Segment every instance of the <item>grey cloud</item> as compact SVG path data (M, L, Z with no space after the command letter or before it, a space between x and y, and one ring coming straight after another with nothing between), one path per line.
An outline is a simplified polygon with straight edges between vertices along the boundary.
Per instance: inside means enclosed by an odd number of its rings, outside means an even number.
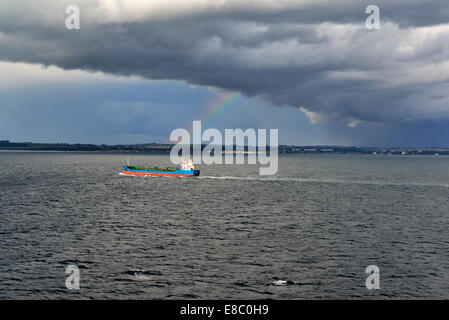
M326 1L299 9L277 10L272 13L252 7L223 6L223 10L187 14L168 19L155 19L151 17L136 21L102 23L84 18L80 31L67 31L64 27L63 2L34 12L24 11L19 13L17 4L11 4L9 8L17 17L2 10L0 18L0 59L58 66L67 69L79 69L123 75L137 75L152 79L176 79L199 85L212 86L240 92L249 96L260 96L274 105L287 105L320 114L320 120L352 123L356 120L367 121L404 121L427 120L442 118L449 119L448 97L449 77L440 74L430 66L442 66L440 72L449 71L449 3L445 0L419 0L377 1L381 9L382 27L378 32L364 29L365 8L371 1L345 1L338 3ZM90 4L80 10L90 12ZM422 74L413 73L416 68L423 70Z

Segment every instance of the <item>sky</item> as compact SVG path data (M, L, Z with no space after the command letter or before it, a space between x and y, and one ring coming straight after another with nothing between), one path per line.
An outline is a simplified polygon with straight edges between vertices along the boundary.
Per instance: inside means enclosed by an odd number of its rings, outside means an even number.
M279 144L426 147L449 147L449 2L445 0L211 0L134 0L1 0L0 5L0 140L18 141L122 144L160 142L169 142L170 131L177 128L191 129L193 120L201 120L205 128L254 128L279 129ZM70 4L80 7L80 30L66 30L66 10ZM366 29L366 7L373 4L380 8L380 29Z

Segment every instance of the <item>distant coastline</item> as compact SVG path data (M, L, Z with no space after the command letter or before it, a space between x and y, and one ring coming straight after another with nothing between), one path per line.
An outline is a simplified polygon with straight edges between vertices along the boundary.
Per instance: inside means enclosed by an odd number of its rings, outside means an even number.
M105 145L87 144L51 143L15 142L7 140L0 140L0 150L5 151L51 151L56 152L60 151L83 152L100 152L123 153L169 153L174 144L161 144L157 143L139 144ZM315 146L305 146L279 145L279 152L284 154L291 153L314 154L371 154L375 155L379 154L392 155L449 155L449 148L440 148L436 147L422 148L378 147L334 146L325 146L321 145ZM236 150L236 145L233 149Z

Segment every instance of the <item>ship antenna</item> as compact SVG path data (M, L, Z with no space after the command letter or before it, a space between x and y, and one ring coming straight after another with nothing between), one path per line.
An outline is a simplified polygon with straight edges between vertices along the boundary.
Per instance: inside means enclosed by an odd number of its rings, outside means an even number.
M127 156L127 166L129 166L129 156Z

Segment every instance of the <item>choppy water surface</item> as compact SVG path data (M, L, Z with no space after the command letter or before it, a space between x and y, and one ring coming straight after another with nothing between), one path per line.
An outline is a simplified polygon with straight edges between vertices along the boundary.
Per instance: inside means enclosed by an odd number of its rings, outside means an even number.
M225 165L201 166L201 177L197 179L125 177L118 174L127 156L109 154L0 152L0 298L33 298L197 299L235 298L239 299L366 298L449 298L449 158L420 156L306 155L280 155L279 173L273 177L260 177L257 166ZM380 267L381 289L374 292L365 288L365 267L372 264ZM68 291L65 286L65 268L71 264L78 265L81 274L79 291ZM132 164L170 165L168 156L131 155Z

